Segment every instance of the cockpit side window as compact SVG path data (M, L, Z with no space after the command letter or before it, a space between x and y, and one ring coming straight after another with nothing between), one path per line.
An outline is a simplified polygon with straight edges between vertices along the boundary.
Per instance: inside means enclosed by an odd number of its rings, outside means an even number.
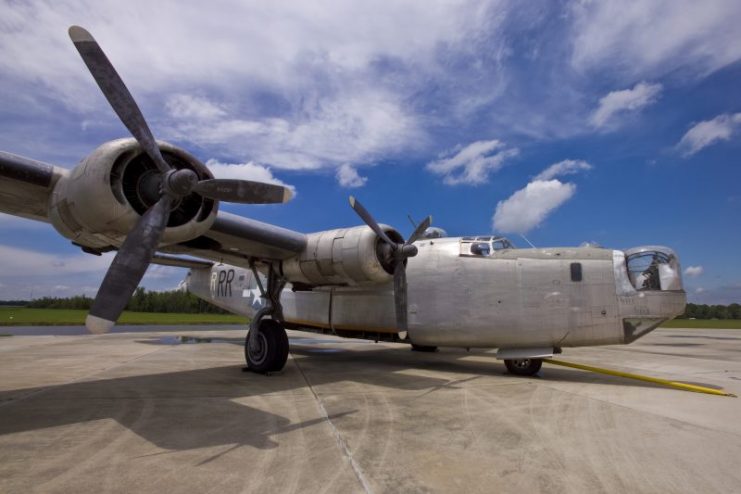
M471 253L474 255L485 256L489 256L491 253L491 245L487 242L477 242L472 244L471 245Z
M469 256L491 256L497 251L508 249L513 249L516 247L506 238L503 237L482 236L478 237L462 237L460 244L460 255Z
M583 278L582 275L582 263L570 263L570 269L571 281L576 282L581 282Z

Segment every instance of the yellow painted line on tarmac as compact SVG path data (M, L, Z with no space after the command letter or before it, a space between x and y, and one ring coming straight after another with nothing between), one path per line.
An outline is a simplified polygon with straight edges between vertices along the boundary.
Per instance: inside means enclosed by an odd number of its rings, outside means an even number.
M608 369L554 359L548 358L542 362L603 374L632 379L658 384L672 388L694 392L733 397L737 396L722 389L717 389L658 378Z

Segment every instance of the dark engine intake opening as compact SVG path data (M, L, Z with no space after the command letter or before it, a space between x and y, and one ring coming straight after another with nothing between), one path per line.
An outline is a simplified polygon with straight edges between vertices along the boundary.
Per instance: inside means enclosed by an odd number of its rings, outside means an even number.
M145 154L138 150L134 153L123 153L114 163L110 176L110 186L117 200L123 204L128 202L139 215L143 215L159 198L159 191L161 176L154 162ZM195 219L200 222L207 218L214 208L214 201L193 193L176 202L170 215L167 227L175 227L183 225ZM207 172L185 161L165 149L161 149L163 157L174 169L192 169L201 181L211 178Z
M391 246L386 243L379 237L376 242L376 255L381 265L386 273L393 275L394 271L394 263L395 263L392 246ZM394 242L400 244L404 244L404 238L395 230L390 229L386 231L387 236ZM406 264L406 258L403 262Z

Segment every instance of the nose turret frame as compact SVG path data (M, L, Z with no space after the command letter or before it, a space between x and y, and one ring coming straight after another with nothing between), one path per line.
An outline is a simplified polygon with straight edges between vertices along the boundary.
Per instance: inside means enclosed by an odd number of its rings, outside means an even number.
M645 335L665 321L682 314L686 305L686 293L683 288L679 258L673 250L664 246L648 245L622 251L613 251L613 262L615 273L616 292L618 297L619 312L623 321L623 331L624 343L629 343Z

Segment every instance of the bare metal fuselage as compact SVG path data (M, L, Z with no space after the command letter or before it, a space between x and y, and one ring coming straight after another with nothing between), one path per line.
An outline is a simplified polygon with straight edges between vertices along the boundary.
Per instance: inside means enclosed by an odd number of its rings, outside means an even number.
M677 274L671 290L640 290L635 288L626 269L626 257L622 251L593 248L503 249L484 256L465 254L459 237L418 241L419 255L408 260L409 339L417 345L506 348L562 347L630 343L664 321L682 313L687 299ZM389 283L381 285L320 287L298 291L288 284L281 296L285 321L290 325L358 332L395 334L393 286ZM192 270L188 278L187 288L197 296L233 312L251 317L263 304L258 285L250 269L221 264L208 269Z

